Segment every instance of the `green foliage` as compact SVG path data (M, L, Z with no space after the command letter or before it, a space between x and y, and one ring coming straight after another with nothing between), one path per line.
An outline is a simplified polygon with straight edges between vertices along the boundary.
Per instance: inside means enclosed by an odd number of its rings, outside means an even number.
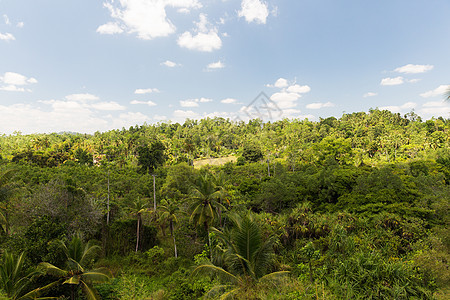
M28 227L22 236L18 235L13 235L9 241L10 244L13 249L20 249L24 251L32 265L36 265L43 260L49 261L57 264L62 262L63 258L63 254L60 250L57 241L65 238L67 232L64 224L61 223L49 217L44 216L34 220Z
M137 220L117 220L112 223L109 229L108 236L108 242L106 246L106 253L109 255L115 254L126 255L131 252L135 250L136 238L136 234ZM140 228L142 228L140 248L144 252L151 248L157 244L157 236L156 238L157 231L155 227L151 226L144 225Z
M242 157L248 162L256 162L260 161L263 157L262 151L261 151L260 147L255 144L245 144L243 150Z
M138 158L138 162L141 167L141 171L151 174L158 166L163 164L165 160L164 152L166 148L162 142L158 140L153 142L150 146L144 145L137 147Z

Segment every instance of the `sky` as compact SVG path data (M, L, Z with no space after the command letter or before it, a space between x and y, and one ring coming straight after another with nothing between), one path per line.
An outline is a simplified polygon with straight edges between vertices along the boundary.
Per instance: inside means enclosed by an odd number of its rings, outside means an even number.
M0 134L70 132L91 133L161 122L182 123L186 120L218 116L239 122L258 117L267 122L285 118L318 121L323 118L378 108L404 114L413 111L424 119L450 116L450 101L444 101L444 93L450 86L450 0L444 0L147 0L0 0Z

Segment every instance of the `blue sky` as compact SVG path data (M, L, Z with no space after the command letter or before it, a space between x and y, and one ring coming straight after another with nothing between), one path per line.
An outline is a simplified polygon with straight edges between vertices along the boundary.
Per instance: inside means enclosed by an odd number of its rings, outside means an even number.
M450 114L450 102L443 102L443 94L450 85L450 0L380 0L376 1L346 0L79 0L0 0L0 134L71 131L88 133L157 122L183 122L187 118L194 119L217 116L244 121L251 117L260 117L267 121L285 118L295 118L312 120L375 108L386 109L404 114L413 110L425 119L441 116L448 118ZM268 98L248 107L262 91ZM270 111L270 116L262 106L263 102Z

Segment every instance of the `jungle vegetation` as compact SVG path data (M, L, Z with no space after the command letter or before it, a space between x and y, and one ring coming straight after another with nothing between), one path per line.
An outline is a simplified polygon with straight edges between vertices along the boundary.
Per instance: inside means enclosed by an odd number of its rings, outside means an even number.
M297 120L235 122L222 118L187 120L184 124L170 123L137 126L93 134L61 133L24 135L19 132L0 136L0 292L3 299L36 299L47 297L66 299L433 299L445 299L450 293L450 238L449 229L450 171L450 120L442 117L425 121L413 112L403 115L375 109L368 112L345 114L339 119L332 117L317 121ZM234 157L238 160L218 166L193 167L196 159Z

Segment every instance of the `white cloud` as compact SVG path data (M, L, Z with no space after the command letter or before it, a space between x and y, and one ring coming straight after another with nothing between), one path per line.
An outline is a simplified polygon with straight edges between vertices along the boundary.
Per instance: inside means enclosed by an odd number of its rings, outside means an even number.
M176 121L181 122L188 118L191 119L196 119L200 118L200 116L199 114L189 110L187 111L179 110L175 110L173 113L173 117L174 117Z
M288 82L287 80L283 78L279 78L275 83L274 86L278 88L283 88L288 86Z
M18 86L12 85L6 85L8 86L4 86L0 87L0 90L4 91L15 92L21 92L30 91L32 90L21 88L16 87Z
M425 116L426 117L430 117L435 116L433 117L442 116L447 117L450 113L450 102L444 101L430 101L432 102L427 102L423 104L421 109L419 111L420 114Z
M25 27L24 26L24 22L18 22L16 26L16 27L21 28Z
M263 24L265 24L269 13L268 11L268 7L267 3L264 2L259 0L242 0L241 5L241 9L238 13L239 18L240 17L244 17L247 22L249 23L253 22Z
M9 41L15 40L15 38L12 34L8 33L2 34L1 32L0 35L0 40Z
M119 28L129 33L136 34L139 39L149 40L154 38L167 36L175 32L176 28L166 15L166 8L171 7L183 10L184 9L198 8L202 7L201 3L197 0L122 0L118 1L110 0L106 0L103 4L109 11L111 16L115 21L114 23L110 22L99 27L97 31L101 33L122 33Z
M168 60L165 61L160 64L171 68L178 66L180 66L180 65L172 61Z
M368 92L363 95L364 98L376 96L378 94L374 92Z
M118 118L114 117L112 117L108 118L112 128L118 129L123 128L129 128L130 126L134 126L137 124L142 124L145 122L149 122L150 118L140 112L128 112L124 113L120 113Z
M441 107L450 106L450 103L443 101L429 101L431 102L427 102L422 105L424 107Z
M401 67L396 68L394 71L401 73L410 74L414 74L423 73L431 70L435 67L432 65L418 65L408 64Z
M378 109L383 110L388 110L392 112L404 112L405 110L409 110L414 109L417 105L416 103L412 102L407 102L400 106L387 106L381 107Z
M177 41L178 45L187 49L200 51L205 52L211 52L220 49L222 45L222 42L217 32L217 28L213 27L209 29L207 28L212 26L210 24L207 20L207 16L204 14L200 14L200 18L199 22L196 22L196 30L197 34L193 35L187 31L180 35Z
M4 74L0 79L3 83L13 85L26 85L32 83L37 83L37 80L34 78L28 78L25 76L17 73L11 72L5 72Z
M120 26L119 24L113 22L109 22L107 23L102 25L97 28L96 32L97 32L101 34L116 34L121 33L124 31Z
M124 110L127 108L121 105L116 102L100 102L98 103L94 103L89 106L97 110L108 111L119 111Z
M19 92L31 91L30 89L26 89L22 87L17 87L20 86L25 86L31 84L35 84L38 82L35 78L31 77L29 78L23 75L13 72L5 72L3 76L0 76L0 82L1 82L5 84L4 86L0 86L0 90L6 91Z
M390 78L386 78L382 79L380 84L384 86L388 86L399 85L404 83L404 81L403 77L399 76L400 77Z
M70 101L77 101L81 102L86 101L94 101L99 100L99 97L96 96L91 94L85 93L81 94L71 94L66 96L65 99L69 100Z
M102 112L106 110L116 110L122 107L116 103L112 102L91 103L68 100L42 100L33 105L29 104L15 104L8 106L4 106L0 105L0 127L1 133L10 133L19 130L26 134L31 133L45 133L67 131L86 133L93 133L97 131L104 131L112 129L118 129L149 121L150 119L141 113L124 112L117 115L103 115ZM39 104L45 106L40 108Z
M323 103L319 102L316 103L311 103L306 105L306 108L311 109L319 109L329 107L333 107L336 105L330 102Z
M296 93L291 93L284 91L281 92L273 93L270 99L275 102L280 109L292 108L296 106L297 105L296 101L302 96Z
M421 94L419 95L425 98L440 96L447 92L450 88L450 85L440 85L440 86L433 90L431 90Z
M158 105L154 102L149 100L150 101L141 101L137 100L133 100L129 103L133 105L141 104L145 104L149 106L155 106Z
M226 98L226 99L221 100L221 103L228 104L235 104L237 103L237 99L230 98Z
M225 64L223 63L219 60L219 61L212 63L208 64L207 67L208 70L221 69L225 67Z
M199 105L199 103L204 103L211 102L214 100L207 98L205 98L201 97L203 98L192 99L182 100L180 101L180 105L183 107L198 107Z
M299 93L299 94L303 93L307 93L312 89L307 85L301 86L297 84L293 84L295 85L292 85L287 88L287 92L294 93Z
M134 93L137 94L142 94L155 93L159 93L160 91L156 88L149 88L147 89L136 89Z
M194 101L197 99L189 99L187 100L180 100L180 105L183 107L197 107L199 106L198 101Z

